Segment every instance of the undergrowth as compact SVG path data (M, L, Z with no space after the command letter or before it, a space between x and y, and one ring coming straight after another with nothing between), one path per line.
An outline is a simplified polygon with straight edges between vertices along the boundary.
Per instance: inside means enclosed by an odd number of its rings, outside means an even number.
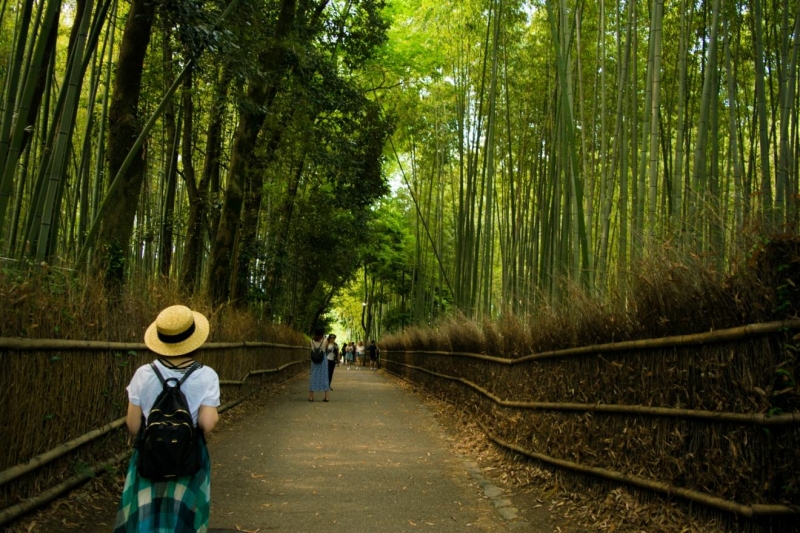
M688 334L735 327L747 324L800 317L800 238L792 234L758 238L753 244L730 259L727 272L719 271L714 257L695 255L681 255L669 246L662 247L638 263L628 274L625 289L617 288L599 296L574 285L567 285L560 303L544 302L533 312L525 317L504 313L497 319L476 321L459 314L446 317L433 327L413 327L381 337L381 345L386 349L437 350L493 354L514 358L533 353L614 342Z
M0 315L0 337L14 337L123 342L142 342L144 331L164 307L181 304L203 313L209 319L211 327L209 341L229 342L244 341L266 341L287 344L301 344L305 342L302 335L288 327L261 321L246 309L227 306L212 309L204 296L184 298L174 283L165 280L135 279L113 294L105 290L102 282L70 271L37 266L28 268L0 268L0 299L3 309Z

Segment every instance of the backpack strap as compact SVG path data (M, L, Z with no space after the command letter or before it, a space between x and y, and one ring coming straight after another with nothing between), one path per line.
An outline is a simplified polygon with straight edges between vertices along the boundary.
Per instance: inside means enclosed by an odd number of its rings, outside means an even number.
M155 362L151 362L150 365L153 370L155 374L158 378L162 385L162 387L167 384L166 383L165 379L162 375L160 371L159 371Z
M179 381L171 377L169 381L176 381L179 386L183 384L192 373L202 367L203 365L195 361L190 366L184 375ZM150 365L156 375L163 386L166 386L167 381L158 369L156 363L151 361Z

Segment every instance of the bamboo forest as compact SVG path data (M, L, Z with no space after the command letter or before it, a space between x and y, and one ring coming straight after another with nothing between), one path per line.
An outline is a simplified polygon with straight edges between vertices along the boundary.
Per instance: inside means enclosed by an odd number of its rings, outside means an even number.
M3 93L0 111L0 249L3 265L43 264L102 277L107 287L123 287L133 279L165 279L186 296L205 294L213 306L231 304L305 332L332 311L347 331L389 331L457 312L473 318L528 314L539 305L564 303L573 287L597 297L622 297L640 261L666 245L681 254L702 256L720 272L730 268L732 255L756 235L796 231L798 216L798 40L800 4L797 0L594 0L229 0L100 0L3 0L0 16L0 59Z
M541 533L800 533L800 0L0 0L0 531L8 533L102 533L163 532L285 531Z

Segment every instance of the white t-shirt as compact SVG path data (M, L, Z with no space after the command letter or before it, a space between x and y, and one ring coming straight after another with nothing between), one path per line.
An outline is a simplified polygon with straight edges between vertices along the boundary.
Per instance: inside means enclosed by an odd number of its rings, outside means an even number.
M211 367L203 366L193 372L180 387L186 398L195 424L197 424L200 405L215 407L220 406L220 392L218 375ZM161 383L148 363L138 368L127 388L130 403L141 407L146 420L157 397L161 392L163 388ZM185 369L171 369L163 365L159 360L155 362L164 379L174 378L181 379L185 373Z
M325 341L325 349L327 356L327 361L334 361L336 357L336 353L338 352L338 346L335 342L331 342Z

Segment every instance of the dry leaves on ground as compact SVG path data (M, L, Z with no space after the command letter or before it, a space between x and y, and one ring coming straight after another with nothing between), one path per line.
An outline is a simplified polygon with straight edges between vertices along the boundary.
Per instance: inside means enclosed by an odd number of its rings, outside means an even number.
M632 490L602 481L594 482L585 478L578 480L577 476L542 466L499 447L489 440L478 425L463 411L452 404L402 379L396 379L400 386L419 396L436 415L440 422L452 432L452 451L478 463L485 477L511 494L512 500L524 515L526 510L545 506L551 514L551 531L567 533L586 533L590 532L619 533L659 532L666 533L724 533L728 529L716 518L690 516L683 505L665 500L658 496Z

